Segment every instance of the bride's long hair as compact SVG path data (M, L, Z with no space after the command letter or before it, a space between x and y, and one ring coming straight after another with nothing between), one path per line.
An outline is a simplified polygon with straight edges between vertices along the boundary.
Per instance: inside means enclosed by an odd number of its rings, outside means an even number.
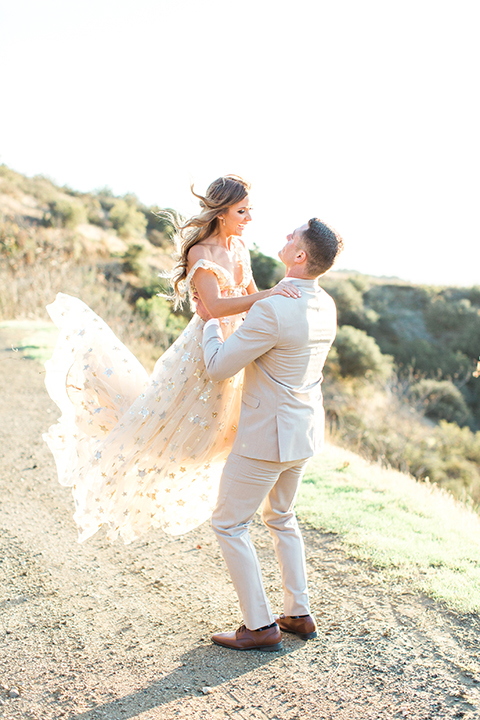
M219 178L210 184L204 196L196 193L192 183L191 190L194 196L199 199L201 210L199 214L192 217L183 224L179 224L174 217L170 217L170 221L175 226L177 233L177 249L179 258L169 278L174 291L175 307L181 306L186 294L185 279L187 275L187 257L189 249L198 243L208 238L216 232L218 223L218 216L246 197L250 189L250 184L238 176L229 174Z

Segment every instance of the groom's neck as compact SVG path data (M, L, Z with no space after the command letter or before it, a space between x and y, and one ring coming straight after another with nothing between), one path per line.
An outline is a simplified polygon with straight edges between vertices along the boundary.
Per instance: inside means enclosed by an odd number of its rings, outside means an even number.
M286 269L285 278L295 278L305 280L312 280L316 279L316 276L312 276L307 274L303 269L296 266Z

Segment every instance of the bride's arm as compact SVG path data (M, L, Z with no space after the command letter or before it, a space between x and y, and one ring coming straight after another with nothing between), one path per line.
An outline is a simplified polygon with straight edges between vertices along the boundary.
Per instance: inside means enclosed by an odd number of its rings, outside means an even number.
M256 283L252 276L252 279L250 283L246 289L247 294L252 294L257 293L259 292Z
M211 271L199 267L195 272L195 287L199 298L211 317L218 318L237 314L248 311L256 301L270 296L274 294L279 294L289 297L295 298L300 297L301 293L299 289L294 285L289 283L280 283L268 290L254 292L250 294L237 297L222 297L220 291L217 279ZM247 287L247 293L250 292L251 284Z

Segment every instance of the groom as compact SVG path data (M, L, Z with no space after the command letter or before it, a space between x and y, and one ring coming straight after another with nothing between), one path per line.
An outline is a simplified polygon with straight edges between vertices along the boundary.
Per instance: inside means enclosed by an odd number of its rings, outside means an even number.
M331 268L343 245L341 238L317 218L291 232L279 256L286 267L286 279L301 291L301 298L293 299L277 294L254 303L241 327L224 342L218 319L210 319L204 327L203 344L207 372L213 381L220 381L232 376L245 367L241 414L235 441L222 475L217 505L211 521L239 599L244 623L237 631L216 634L211 637L215 643L231 649L273 651L281 649L281 630L294 633L304 639L316 637L316 624L310 613L303 542L294 511L294 502L308 459L322 449L324 429L324 414L321 391L322 369L336 332L336 310L332 298L318 286L317 279ZM257 556L249 535L249 524L263 501L262 518L271 533L281 573L284 596L284 614L275 620L265 593Z

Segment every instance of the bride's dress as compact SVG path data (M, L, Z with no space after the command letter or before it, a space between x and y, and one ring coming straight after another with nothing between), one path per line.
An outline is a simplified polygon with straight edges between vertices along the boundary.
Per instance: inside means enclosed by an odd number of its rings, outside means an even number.
M239 415L243 371L232 378L214 384L206 374L202 350L203 320L195 314L185 330L157 362L150 377L136 358L118 339L106 323L79 299L60 293L47 310L60 331L53 357L45 364L47 390L62 412L61 418L44 437L55 458L60 482L72 487L76 507L74 518L78 526L80 542L91 536L103 525L109 526L108 536L112 541L120 534L127 544L152 527L159 527L171 535L186 533L209 518L215 505L221 472L233 442ZM240 241L233 241L243 277L237 285L229 272L212 261L200 260L193 266L186 280L191 296L195 294L194 275L199 266L215 274L223 297L244 295L252 278L248 253ZM221 319L225 338L237 327L244 316L239 315Z

